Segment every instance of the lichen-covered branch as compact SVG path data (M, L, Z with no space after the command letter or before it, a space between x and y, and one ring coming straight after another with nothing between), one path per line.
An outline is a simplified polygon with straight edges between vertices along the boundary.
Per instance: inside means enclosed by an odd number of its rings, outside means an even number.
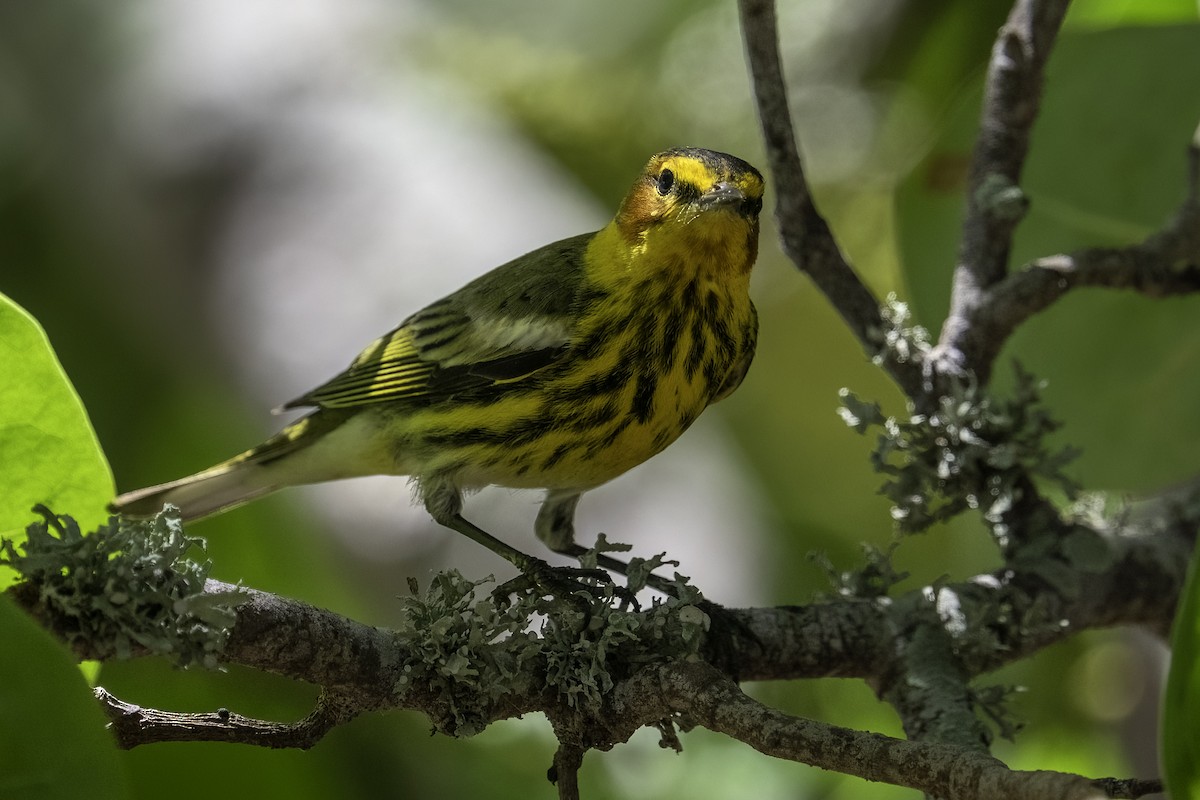
M887 656L859 653L853 663L887 667L866 677L898 713L910 738L923 744L951 743L983 756L991 739L977 712L981 710L1007 728L997 692L976 692L971 679L997 665L997 654L1026 654L1087 627L1114 623L1113 610L1126 621L1145 610L1127 591L1136 583L1156 609L1141 620L1162 634L1169 623L1198 520L1193 512L1169 534L1170 524L1148 539L1133 524L1066 518L1042 494L1037 477L1062 484L1072 499L1079 490L1060 470L1072 454L1046 452L1045 437L1053 422L1036 408L1036 391L1015 399L1003 413L993 413L987 389L997 354L1013 329L1075 286L1091 285L1133 289L1156 296L1193 292L1200 284L1200 215L1197 211L1197 158L1193 150L1188 197L1170 226L1135 248L1089 249L1040 261L1008 276L1012 236L1028 205L1019 183L1040 105L1045 68L1069 0L1017 0L996 40L987 75L981 125L968 176L967 207L951 293L951 307L935 349L915 339L904 349L877 335L891 320L858 306L875 301L841 255L805 181L787 106L772 0L741 0L742 23L771 170L776 182L778 220L784 253L815 280L852 330L913 401L915 413L909 426L883 417L878 407L849 398L843 414L860 431L872 423L883 426L875 467L885 475L899 529L912 532L964 511L978 509L1000 547L1006 568L970 582L932 587L879 606L870 629L903 632L887 638ZM1025 795L1028 782L1002 796L1089 796L1097 788L1088 782L1071 782ZM924 791L940 797L960 796L946 785ZM993 796L978 785L969 796ZM1162 509L1161 521L1180 518ZM990 627L1002 618L1018 624Z
M665 663L641 668L615 688L604 707L602 729L609 738L604 744L622 741L642 726L681 715L694 723L748 744L766 755L919 790L952 800L1020 800L1024 798L1136 798L1162 789L1157 781L1094 779L1048 771L1025 772L1011 770L1000 761L970 748L941 743L908 741L787 715L749 698L728 676L701 661ZM311 715L298 723L286 724L247 719L224 709L202 715L165 712L133 706L100 689L96 693L109 715L121 746L157 741L216 741L274 747L311 747L332 727L353 718L355 709L325 695ZM599 745L560 732L561 745L549 775L563 798L578 798L577 772L587 747Z
M734 611L741 634L734 646L741 680L762 680L846 676L866 678L883 691L900 673L895 653L906 650L919 627L934 628L941 641L937 651L949 644L955 664L955 673L975 677L1020 660L1086 630L1126 625L1137 625L1166 637L1200 526L1200 482L1199 478L1120 510L1104 510L1102 499L1084 500L1061 521L1069 531L1038 554L1022 554L1005 567L960 581L948 581L903 595L877 599L851 595L807 606Z
M1026 772L1011 770L1001 762L975 749L941 743L908 741L792 716L766 706L747 696L728 678L703 663L687 663L660 667L654 677L628 683L618 703L653 708L658 702L709 729L742 741L764 754L918 790L948 800L1076 800L1137 795L1108 793L1112 790L1156 791L1157 784L1144 782L1136 786L1104 779L1098 781L1071 774L1044 771Z
M881 697L894 707L910 740L951 744L985 753L991 741L990 731L976 713L970 686L973 676L967 672L955 648L955 631L938 614L937 604L924 597L910 595L903 600L914 608L902 616L911 620L908 635L897 638L895 652L886 672L875 683Z
M99 691L122 747L165 741L224 741L271 747L310 747L329 730L364 712L404 709L422 711L446 734L469 735L498 720L540 710L551 720L562 745L555 760L560 796L574 797L574 771L584 752L620 744L640 727L653 726L675 745L672 721L679 716L730 735L770 755L954 798L1136 796L1145 784L1111 780L1100 784L1073 775L1013 772L986 754L972 679L1089 628L1137 623L1163 633L1170 622L1200 521L1199 479L1115 514L1083 506L1062 522L1073 530L1060 547L990 574L889 597L888 581L845 579L834 598L808 606L719 611L708 618L692 602L667 602L642 611L597 608L572 620L546 605L556 629L535 638L527 629L530 607L504 611L474 594L477 583L440 575L423 595L400 602L394 630L371 627L300 602L207 580L203 594L229 603L234 626L222 635L221 660L321 686L323 692L312 715L293 723L253 720L223 709L197 714L146 709ZM787 716L748 699L737 688L737 681L851 675L869 680L899 710L914 741L895 740ZM36 585L25 581L8 592L53 630L67 630L56 617L76 617L81 609L50 608ZM102 651L115 658L113 648L76 648L81 654ZM61 566L44 573L72 580ZM118 617L95 631L125 626Z

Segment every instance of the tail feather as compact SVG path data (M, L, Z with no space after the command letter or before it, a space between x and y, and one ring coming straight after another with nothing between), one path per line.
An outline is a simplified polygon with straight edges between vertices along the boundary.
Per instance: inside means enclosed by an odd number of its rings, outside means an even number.
M167 502L178 507L184 520L195 520L238 506L284 487L387 471L390 461L374 459L374 428L369 424L364 428L343 424L354 419L355 414L323 411L298 420L255 448L191 476L120 495L109 506L110 511L134 517L149 517L159 512Z
M178 507L185 521L199 519L243 504L280 488L267 482L267 471L252 462L234 460L213 467L197 474L166 483L137 490L118 496L109 506L110 511L133 517L149 517L159 512L168 503Z
M115 498L108 507L111 512L133 517L146 518L158 513L168 503L178 507L185 521L200 519L239 506L287 485L274 470L268 468L270 464L295 451L324 432L311 425L312 416L297 421L255 448L190 476L123 494Z

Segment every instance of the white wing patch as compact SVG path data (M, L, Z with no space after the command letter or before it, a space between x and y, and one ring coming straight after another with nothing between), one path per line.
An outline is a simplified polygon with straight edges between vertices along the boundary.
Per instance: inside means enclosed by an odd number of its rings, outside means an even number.
M571 332L568 320L543 317L479 317L473 319L460 338L466 341L453 341L446 346L423 351L421 356L438 361L443 366L453 366L490 360L496 358L562 346L569 342Z

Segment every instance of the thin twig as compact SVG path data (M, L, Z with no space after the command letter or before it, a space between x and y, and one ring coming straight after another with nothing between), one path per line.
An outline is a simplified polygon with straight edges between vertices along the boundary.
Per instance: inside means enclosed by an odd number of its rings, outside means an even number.
M684 713L697 724L747 743L766 755L806 763L876 781L913 788L947 800L1094 800L1098 797L1124 797L1128 794L1107 794L1109 788L1125 790L1129 787L1120 781L1095 781L1079 775L1047 771L1013 771L995 758L971 748L940 743L908 741L792 716L764 705L743 693L736 684L703 662L662 666L655 675L661 702ZM641 702L654 703L649 697L638 697Z
M249 718L225 709L203 713L170 712L135 705L121 700L103 688L98 686L94 692L110 720L109 727L113 732L119 747L127 749L147 743L171 741L201 741L245 744L277 749L286 748L308 749L317 743L330 730L353 719L360 711L323 693L312 712L303 719L293 723L283 723Z
M764 137L770 170L775 185L776 215L783 251L794 264L814 281L870 355L885 354L884 367L910 399L917 399L922 391L921 369L914 361L898 361L891 353L884 353L884 327L879 301L844 257L825 220L816 207L803 168L791 119L778 45L776 14L773 0L739 0L742 30Z

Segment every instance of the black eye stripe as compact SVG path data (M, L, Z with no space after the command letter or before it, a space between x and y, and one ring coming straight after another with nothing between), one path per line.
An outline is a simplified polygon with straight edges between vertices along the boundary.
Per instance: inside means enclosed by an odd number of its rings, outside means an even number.
M689 203L697 201L701 194L698 188L690 183L680 182L675 186L675 193L679 201L683 203Z
M660 195L667 195L671 190L675 181L675 177L673 171L669 169L664 169L660 174L657 181L657 190Z

